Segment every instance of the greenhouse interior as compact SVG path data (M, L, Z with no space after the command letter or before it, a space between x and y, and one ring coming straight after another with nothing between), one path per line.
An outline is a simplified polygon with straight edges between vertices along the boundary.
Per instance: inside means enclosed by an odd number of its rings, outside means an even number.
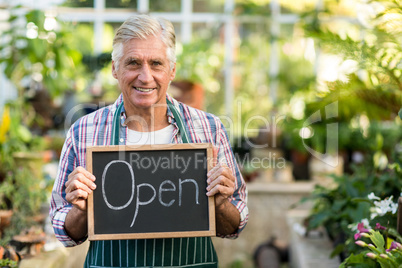
M187 267L196 265L189 262L173 265L173 244L180 240L179 249L188 252L178 260L207 256L207 242L199 244L197 237L207 237L216 253L213 266L196 266L229 268L256 267L402 267L402 193L402 0L394 0L51 0L0 0L0 267L42 268L111 267ZM130 147L122 138L115 143L90 143L100 133L110 140L116 135L112 131L111 114L119 99L124 99L125 113L136 111L124 88L127 76L135 67L141 72L135 81L138 100L158 90L138 89L141 76L159 84L161 68L175 78L165 82L168 96L163 93L165 127L172 123L180 134L171 131L166 143L186 143L179 122L183 121L190 134L189 145L159 147L152 143ZM137 57L127 55L126 46L146 43L145 53L159 53L150 42L151 34L122 41L124 52L115 57L114 35L125 21L140 13L172 22L176 39L174 69L166 67L170 47L157 60L141 61L142 53ZM119 259L111 241L120 242L119 252L127 250L127 264L112 262L97 266L90 260L98 241L111 240L109 254L113 261ZM112 168L127 152L144 160L166 152L166 173L162 163L140 162L153 170L140 185L142 170L133 162ZM81 240L74 239L67 221L76 210L81 212L85 237ZM203 153L203 168L189 171L181 169L179 160L192 160L192 150ZM153 249L153 265L148 264L148 256L128 251L132 241L145 241L144 249ZM235 208L235 228L225 233L220 229L230 208ZM202 221L206 220L206 227L195 227L196 213L203 204ZM170 98L184 115L169 115L174 109L166 103ZM93 191L86 186L93 172L98 187ZM86 187L84 196L70 197L82 184ZM101 202L113 212L101 218ZM131 62L119 67L115 63L127 56ZM90 133L84 120L106 120L89 123ZM88 146L83 139L94 132ZM169 46L165 40L159 39L155 43ZM125 120L125 129L134 131L130 124ZM129 254L135 258L135 264L129 264ZM114 154L119 157L104 166ZM221 172L211 180L211 171ZM162 173L155 180L155 186L150 177ZM188 174L202 179L185 179ZM195 200L191 183L197 188ZM191 143L203 143L198 147L192 147ZM144 229L135 229L144 221ZM101 227L108 230L98 236ZM156 111L150 118L160 118ZM158 252L160 240L164 251ZM87 173L78 168L80 162ZM128 194L118 194L128 188Z

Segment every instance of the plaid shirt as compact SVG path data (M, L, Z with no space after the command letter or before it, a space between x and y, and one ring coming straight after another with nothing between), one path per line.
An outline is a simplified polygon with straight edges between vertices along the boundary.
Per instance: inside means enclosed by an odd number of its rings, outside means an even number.
M68 179L68 175L78 166L86 167L86 150L87 146L103 145L111 145L111 138L113 121L113 117L119 104L122 102L122 94L114 104L107 106L77 120L68 131L61 155L57 177L54 184L50 207L50 216L56 237L66 246L76 246L84 241L75 241L68 236L64 228L65 219L67 214L73 206L65 200L65 184ZM181 114L190 137L191 141L195 143L211 143L218 148L218 161L227 164L236 178L235 192L230 198L230 202L239 210L241 219L240 224L236 233L225 237L232 238L236 238L246 225L248 218L248 209L246 204L247 196L246 186L240 172L229 143L228 137L223 125L217 117L199 110L190 107L175 100L168 95L166 96L177 108ZM171 143L182 143L180 132L173 115L169 107L167 111L168 122L175 127ZM120 136L119 145L124 145L126 142L128 127L125 125L126 117L123 109L120 120Z

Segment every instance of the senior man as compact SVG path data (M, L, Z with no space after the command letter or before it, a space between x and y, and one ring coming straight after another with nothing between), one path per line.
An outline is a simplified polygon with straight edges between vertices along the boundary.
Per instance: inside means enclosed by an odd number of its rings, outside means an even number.
M220 120L216 117L178 102L167 94L170 82L174 79L176 70L175 55L175 35L173 26L169 21L145 15L135 15L128 18L117 31L113 41L112 64L112 75L117 79L121 94L115 103L77 120L68 131L60 160L58 174L53 188L50 213L56 237L66 246L76 246L87 239L87 198L96 187L96 178L86 170L86 158L85 154L87 146L102 145L128 145L161 144L191 142L192 143L212 143L218 162L207 175L207 196L215 196L216 225L217 236L235 238L245 227L248 217L248 209L246 203L246 188L233 155L226 132ZM217 256L210 237L198 237L189 239L177 238L122 240L91 241L84 267L218 267Z

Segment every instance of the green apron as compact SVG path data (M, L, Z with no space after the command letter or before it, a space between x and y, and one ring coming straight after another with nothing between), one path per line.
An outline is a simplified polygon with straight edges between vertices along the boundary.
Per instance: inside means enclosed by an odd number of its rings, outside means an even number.
M175 238L153 239L121 240L90 241L90 245L84 266L84 268L135 267L211 267L218 268L218 258L212 242L211 237L191 237L189 238ZM167 104L172 112L178 126L183 142L189 144L190 140L182 119L176 107L167 99ZM120 122L120 116L123 106L122 102L117 109L113 119L112 138L112 145L117 145L119 140Z

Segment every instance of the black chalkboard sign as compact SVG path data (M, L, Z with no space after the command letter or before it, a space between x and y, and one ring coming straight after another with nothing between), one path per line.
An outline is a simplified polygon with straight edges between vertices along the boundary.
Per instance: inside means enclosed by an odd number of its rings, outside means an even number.
M212 144L167 144L165 145L123 146L99 146L87 148L87 170L95 175L97 187L88 198L88 240L132 239L206 236L215 236L215 220L214 197L206 197L207 179L207 173L212 166Z

